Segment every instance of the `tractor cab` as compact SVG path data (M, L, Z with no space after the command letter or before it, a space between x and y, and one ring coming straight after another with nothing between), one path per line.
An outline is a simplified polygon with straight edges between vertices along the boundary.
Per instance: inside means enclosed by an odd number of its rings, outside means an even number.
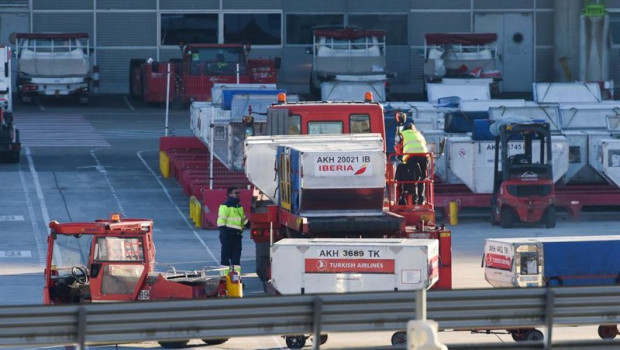
M128 301L140 299L138 295L141 287L148 274L153 271L154 255L152 236L153 223L149 220L131 219L120 221L119 217L113 215L110 220L100 220L90 223L75 223L61 224L56 221L50 223L51 232L48 238L48 253L45 272L44 302L51 304L73 303L87 301Z
M491 202L492 213L491 222L510 229L515 222L532 223L541 223L549 228L554 227L556 222L555 207L555 193L552 169L552 158L551 135L549 124L545 122L533 121L531 122L499 124L496 128L497 133L495 145L493 196Z
M49 226L51 231L48 237L48 249L44 274L45 280L43 298L45 304L67 304L89 302L115 302L145 300L198 299L213 297L233 296L240 297L241 293L235 289L234 294L227 282L228 276L207 274L205 270L186 272L154 272L155 258L155 248L153 242L153 221L145 219L122 219L115 214L109 219L100 219L93 222L69 223L50 222Z

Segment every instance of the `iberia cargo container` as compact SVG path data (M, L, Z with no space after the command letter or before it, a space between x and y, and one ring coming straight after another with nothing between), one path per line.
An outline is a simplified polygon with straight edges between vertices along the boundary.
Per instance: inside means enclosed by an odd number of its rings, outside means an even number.
M360 292L428 289L438 281L438 241L423 239L283 239L274 244L272 251L272 277L269 284L279 293L285 295L293 294Z
M563 285L567 286L584 285L601 285L618 284L618 276L620 276L620 235L602 236L535 237L531 238L490 238L485 241L483 265L486 279L488 283L495 287L530 287Z

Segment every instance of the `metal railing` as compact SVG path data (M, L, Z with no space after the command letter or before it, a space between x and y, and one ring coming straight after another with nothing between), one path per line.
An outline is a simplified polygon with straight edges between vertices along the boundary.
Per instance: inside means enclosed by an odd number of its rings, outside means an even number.
M423 292L389 292L286 296L152 302L92 304L61 306L0 306L0 347L27 346L53 346L77 344L80 349L86 345L127 343L158 340L162 341L276 335L303 335L333 332L404 331L408 321L416 318L416 304L421 311L426 300L426 316L439 323L440 330L500 330L546 326L545 342L488 344L466 344L450 345L450 349L571 348L620 347L620 341L591 342L584 346L577 342L563 343L552 343L552 328L557 325L614 325L620 322L620 286L568 287L511 289L482 289L439 291L429 291L426 299ZM420 312L419 317L423 318L424 312ZM320 344L313 344L316 350Z

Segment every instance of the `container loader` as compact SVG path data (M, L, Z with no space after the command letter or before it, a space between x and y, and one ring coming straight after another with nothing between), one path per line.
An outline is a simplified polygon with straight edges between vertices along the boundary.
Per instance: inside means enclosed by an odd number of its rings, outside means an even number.
M242 297L242 288L238 272L231 270L227 276L209 275L206 270L187 272L155 272L155 247L153 241L153 220L122 218L118 214L114 214L108 219L99 219L92 222L62 223L55 221L49 223L50 233L47 239L48 247L44 275L43 300L45 304L56 305L98 302L119 302L238 297ZM164 347L184 347L189 340L158 342ZM203 339L206 344L221 344L228 339Z
M432 193L432 175L423 181L426 186L427 205L398 204L403 183L394 179L396 166L395 155L385 155L384 109L367 94L364 102L311 102L289 103L284 99L268 109L267 130L273 135L247 137L245 144L245 171L258 193L250 218L251 237L256 243L257 274L264 281L267 292L274 294L293 294L401 290L428 288L451 289L451 232L443 226L436 225ZM306 343L307 335L286 336L287 347L300 348ZM403 343L405 333L399 331L392 336L392 344ZM325 334L317 341L327 341ZM433 174L432 162L428 173Z

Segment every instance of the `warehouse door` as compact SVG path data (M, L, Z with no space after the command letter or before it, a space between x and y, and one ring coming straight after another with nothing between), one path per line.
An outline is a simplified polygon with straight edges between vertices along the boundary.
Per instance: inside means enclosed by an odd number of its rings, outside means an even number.
M498 52L500 59L498 64L503 76L502 87L501 91L508 92L531 92L534 79L533 69L534 65L533 44L533 22L531 14L517 13L500 14L494 13L479 13L475 15L474 31L478 33L497 33L498 37Z

